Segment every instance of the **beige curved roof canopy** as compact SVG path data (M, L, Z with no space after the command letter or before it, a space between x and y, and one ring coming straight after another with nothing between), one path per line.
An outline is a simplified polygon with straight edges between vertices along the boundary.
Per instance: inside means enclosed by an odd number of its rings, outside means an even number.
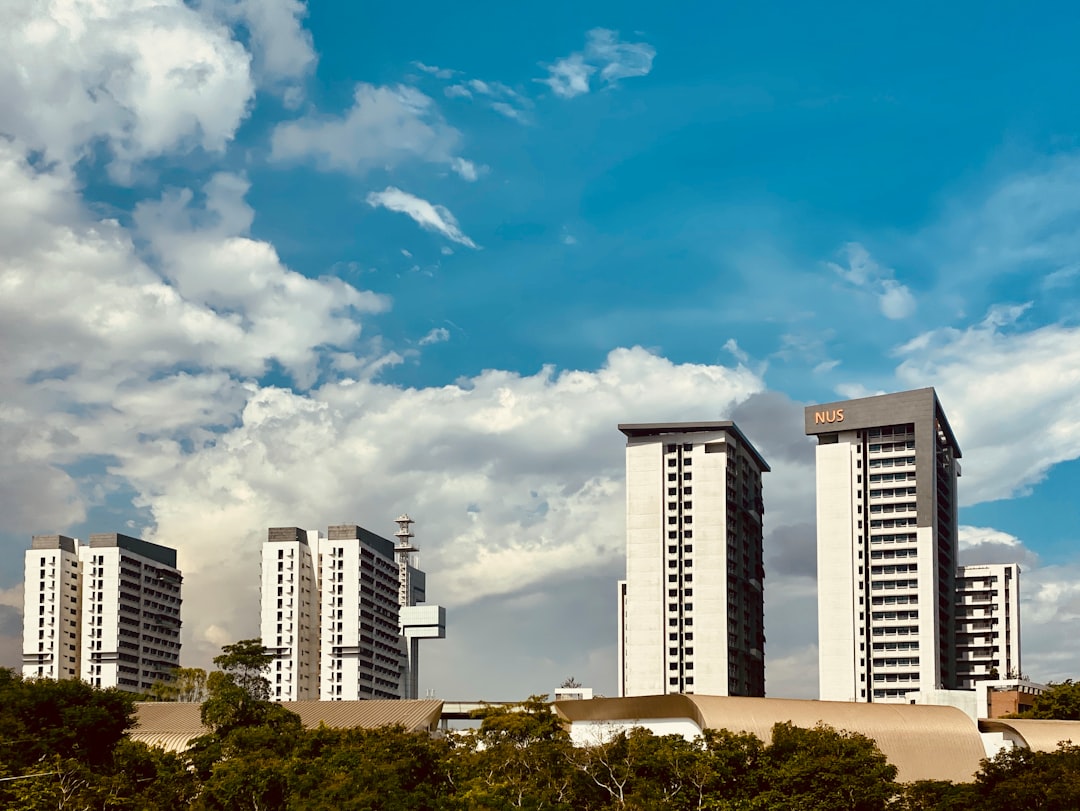
M985 755L978 727L965 713L953 707L892 704L876 704L694 695L655 696L556 702L556 712L568 722L607 722L647 726L651 720L689 719L701 728L727 729L733 732L752 733L768 743L774 723L790 722L800 727L812 727L822 722L838 730L857 732L872 738L898 770L898 780L905 782L927 779L966 782L971 780Z

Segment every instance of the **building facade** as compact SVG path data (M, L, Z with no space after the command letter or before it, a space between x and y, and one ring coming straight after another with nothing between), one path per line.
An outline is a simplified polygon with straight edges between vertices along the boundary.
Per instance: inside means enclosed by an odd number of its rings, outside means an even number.
M67 536L35 536L26 555L23 675L27 677L78 678L98 687L113 687L139 694L149 693L157 682L169 682L180 661L181 594L182 576L176 565L176 550L117 533L92 534L86 546Z
M320 533L295 527L269 528L267 541L262 547L262 605L260 631L264 646L273 659L270 672L271 692L276 701L318 700L319 691L319 636L320 610L317 559Z
M261 630L264 647L273 657L270 670L271 696L276 701L388 699L416 697L419 638L445 637L445 608L424 605L426 577L413 563L417 550L411 544L410 518L401 517L398 544L354 524L331 525L325 535L296 527L270 528L262 552L262 605Z
M80 652L81 616L78 544L76 539L61 535L33 536L31 548L25 552L23 653L22 674L27 678L71 679L80 676Z
M919 390L806 407L805 432L819 440L816 449L819 682L821 700L902 703L909 691L956 688L955 578L957 562L957 484L961 451L932 387Z
M956 631L958 688L971 690L979 680L1021 679L1019 596L1020 566L1013 564L988 564L959 566L956 578Z
M763 517L762 474L770 468L733 422L724 422L625 424L618 427L627 438L626 455L626 579L618 583L619 696L633 696L684 693L750 696L764 696L764 658L762 524Z

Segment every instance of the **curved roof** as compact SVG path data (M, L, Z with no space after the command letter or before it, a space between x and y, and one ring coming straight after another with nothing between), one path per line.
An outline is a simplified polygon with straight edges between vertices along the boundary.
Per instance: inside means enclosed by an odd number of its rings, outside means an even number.
M282 706L297 713L306 728L316 728L321 724L334 728L371 728L400 725L411 731L427 731L436 729L440 719L443 701L435 699L420 700L312 701L282 702ZM191 740L211 731L200 723L200 703L160 702L138 702L136 706L136 724L129 733L129 738L173 752L181 752L187 749Z
M979 720L980 730L987 732L996 732L1013 733L1021 739L1029 749L1042 752L1056 751L1060 742L1073 742L1080 743L1080 721L1023 719L1007 719L1000 718L989 720Z
M735 732L751 733L768 743L774 723L790 722L800 727L812 727L822 722L838 730L857 732L872 738L898 771L898 780L905 782L926 779L966 782L971 780L985 754L978 727L964 712L952 707L902 704L879 704L673 694L669 695L556 702L555 707L560 716L570 722L621 722L646 724L651 720L685 718L692 720L701 728L726 729Z

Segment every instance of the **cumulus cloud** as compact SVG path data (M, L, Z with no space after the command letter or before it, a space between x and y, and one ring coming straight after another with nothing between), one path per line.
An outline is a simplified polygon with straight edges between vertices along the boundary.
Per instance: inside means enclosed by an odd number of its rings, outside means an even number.
M916 304L914 296L907 287L896 280L894 271L878 264L861 244L853 242L845 245L842 251L847 263L843 265L833 262L827 263L828 267L852 285L877 297L880 312L887 318L897 320L909 317L915 312Z
M963 330L947 328L924 333L899 349L898 381L910 387L934 384L963 450L963 483L960 496L966 504L1009 497L1028 491L1055 464L1080 457L1080 426L1074 418L1075 405L1080 399L1080 327L1054 324L1026 330L1015 324L1023 307L994 307L983 321Z
M247 378L261 375L272 362L301 386L315 381L322 351L338 345L355 351L361 316L386 309L386 300L333 279L311 280L286 268L269 245L247 235L251 213L243 199L247 181L231 174L216 175L203 190L205 205L192 205L192 192L180 189L139 207L135 219L145 251L138 249L132 233L115 221L95 216L78 197L76 179L65 167L33 168L12 142L0 141L0 207L9 214L0 221L0 240L6 247L0 259L0 386L5 392L0 418L6 452L0 463L0 481L7 482L3 507L11 531L46 531L42 519L62 528L83 518L93 495L66 471L66 466L91 458L121 460L127 455L144 455L165 470L180 447L211 440L215 426L232 424L247 395ZM114 477L104 471L94 479L96 488Z
M261 86L284 93L291 91L290 98L293 102L298 100L296 93L300 82L314 70L317 60L311 36L303 27L303 20L307 13L306 4L300 0L200 0L199 8L232 26L242 26L247 33L254 64L254 76Z
M603 86L613 86L623 79L648 75L651 70L656 51L652 46L644 42L631 43L619 39L618 32L601 28L588 31L584 50L559 59L547 66L549 77L535 80L546 85L559 97L570 98L590 92L593 78L598 77Z
M1024 545L1019 538L1011 534L993 528L961 525L958 529L958 538L960 549L960 561L962 565L1013 563L1020 564L1025 570L1038 565L1038 556Z
M354 520L376 531L390 532L395 515L406 510L415 517L432 599L458 606L493 595L526 592L545 579L619 567L623 551L623 442L615 428L618 422L722 416L762 386L759 378L744 369L674 363L640 349L614 350L600 370L558 372L546 368L531 376L492 370L450 386L406 389L369 380L330 382L306 394L265 386L247 388L235 424L185 453L166 441L125 456L117 471L136 489L157 526L146 531L154 540L179 545L189 594L185 630L201 657L213 654L212 624L236 639L253 632L257 617L257 554L267 526L295 524L315 529L340 520ZM227 607L209 598L227 586L234 598Z
M352 107L341 116L325 116L313 114L276 126L271 138L271 160L285 162L311 160L322 169L363 173L375 167L392 167L410 160L452 166L459 158L457 151L461 142L461 132L448 125L431 98L414 88L402 85L391 87L359 83L355 89Z
M366 199L368 204L373 207L382 207L392 211L406 214L424 229L438 233L452 241L474 249L478 247L470 238L461 231L456 219L450 211L441 205L434 204L394 187L387 187L383 192L370 192Z
M136 162L163 154L196 149L223 151L246 115L254 90L249 55L229 30L179 0L119 0L107 3L67 3L56 0L13 0L6 7L6 23L0 29L0 116L0 130L53 159L72 163L85 155L96 141L104 141L112 154L113 177L126 178Z

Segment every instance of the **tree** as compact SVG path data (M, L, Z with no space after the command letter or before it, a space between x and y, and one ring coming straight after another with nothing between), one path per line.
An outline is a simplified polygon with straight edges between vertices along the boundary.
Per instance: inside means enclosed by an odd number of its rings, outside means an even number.
M1036 696L1031 709L1017 714L1017 718L1076 720L1080 720L1080 684L1074 683L1072 679L1068 679L1060 683L1051 683L1044 692Z
M546 696L536 695L517 706L489 705L473 715L481 720L480 728L459 738L454 775L459 787L458 795L466 808L492 809L496 808L565 809L582 807L572 801L579 777L571 767L569 755L573 748L568 734L546 700Z
M16 774L26 771L29 766L54 756L83 762L92 767L99 767L110 760L114 748L134 722L134 702L130 695L116 689L98 689L78 680L24 679L11 671L0 669L0 761Z
M1001 751L995 758L984 761L975 781L973 791L975 802L969 807L983 811L1013 811L1017 809L1039 809L1043 811L1074 811L1080 807L1080 747L1064 742L1055 752L1037 752L1022 747Z
M207 688L207 680L208 676L205 670L201 668L173 668L170 681L159 681L154 684L150 695L153 700L160 701L183 702L194 703L204 701L208 695Z
M265 651L261 639L255 638L240 641L231 645L223 646L222 653L214 658L213 663L238 686L256 700L268 700L270 696L270 683L267 675L274 658Z
M897 771L871 739L859 733L839 732L821 723L813 729L803 729L786 722L773 725L771 743L765 747L763 763L767 770L764 778L766 789L757 797L761 807L771 809L797 809L801 811L829 811L840 808L856 811L882 811L890 805L900 788L895 782Z

